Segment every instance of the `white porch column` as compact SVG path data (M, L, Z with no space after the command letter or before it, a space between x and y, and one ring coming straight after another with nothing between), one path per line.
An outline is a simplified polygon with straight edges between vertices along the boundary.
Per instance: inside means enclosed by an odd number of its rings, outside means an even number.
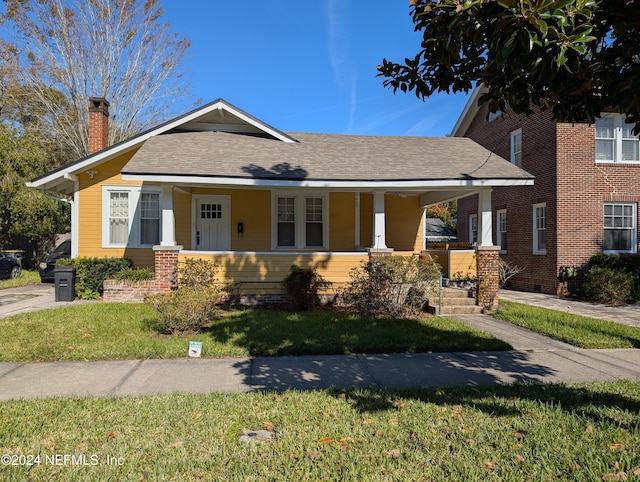
M373 193L374 201L374 228L373 233L372 248L379 249L386 249L386 238L385 234L386 230L386 226L385 205L384 200L385 192L381 191L377 191Z
M162 234L160 242L160 246L176 246L175 233L175 220L173 208L173 185L162 184L162 191L161 205L162 213Z
M493 246L492 237L492 210L491 197L492 189L483 189L479 192L478 215L478 247L489 247Z

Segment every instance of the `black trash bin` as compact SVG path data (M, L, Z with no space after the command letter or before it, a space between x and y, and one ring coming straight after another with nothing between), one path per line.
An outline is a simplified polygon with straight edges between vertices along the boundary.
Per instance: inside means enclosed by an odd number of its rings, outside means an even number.
M64 301L73 301L75 296L75 268L68 266L63 266L54 268L55 294L55 302Z

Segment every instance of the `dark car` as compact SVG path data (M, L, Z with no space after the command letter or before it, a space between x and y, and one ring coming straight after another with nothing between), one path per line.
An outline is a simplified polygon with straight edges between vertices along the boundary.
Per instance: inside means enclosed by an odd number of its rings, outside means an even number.
M15 255L11 253L0 252L0 279L15 278L19 276L21 271L21 262L19 258Z
M69 240L63 242L50 253L47 256L39 266L39 271L41 282L54 282L54 270L57 260L66 258L67 259L71 257L71 242Z

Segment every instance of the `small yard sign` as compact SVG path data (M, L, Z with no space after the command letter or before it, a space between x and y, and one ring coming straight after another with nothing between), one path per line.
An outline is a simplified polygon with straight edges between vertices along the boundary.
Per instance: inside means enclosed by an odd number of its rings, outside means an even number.
M202 346L202 342L194 341L190 341L189 344L189 351L188 353L190 357L199 357L201 356Z

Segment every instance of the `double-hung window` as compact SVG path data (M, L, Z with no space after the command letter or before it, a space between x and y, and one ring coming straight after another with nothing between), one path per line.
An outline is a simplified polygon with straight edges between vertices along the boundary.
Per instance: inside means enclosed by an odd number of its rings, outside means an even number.
M274 201L275 210L274 243L274 248L293 248L300 249L327 248L327 215L328 211L326 195L319 195L309 196L301 194L274 194Z
M519 129L510 133L510 161L515 165L522 168L522 131L523 130Z
M640 162L640 142L639 137L633 135L633 129L634 125L625 122L625 118L619 114L604 113L601 118L596 118L595 122L596 140L596 161L601 162Z
M506 209L497 211L497 221L496 225L497 229L497 244L500 248L501 251L507 251L507 213Z
M546 254L546 244L547 240L546 225L546 204L542 203L543 204L537 204L533 206L533 254Z
M143 247L156 245L160 243L161 222L160 209L160 203L161 195L160 188L135 186L103 186L103 247Z
M604 225L603 252L608 253L619 253L623 252L634 253L637 251L636 203L604 203Z

